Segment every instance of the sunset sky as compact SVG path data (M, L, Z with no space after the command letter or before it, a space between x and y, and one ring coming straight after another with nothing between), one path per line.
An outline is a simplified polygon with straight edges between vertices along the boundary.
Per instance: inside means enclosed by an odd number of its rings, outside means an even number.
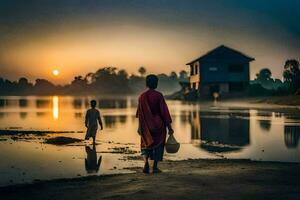
M204 53L222 44L235 48L257 59L251 65L251 78L253 78L260 68L267 67L271 69L275 77L281 78L284 63L287 58L300 58L300 11L300 0L166 0L34 0L0 0L0 76L14 80L23 75L32 81L38 78L45 78L57 83L66 83L71 81L75 75L84 75L105 66L113 66L126 69L130 73L136 73L139 66L145 66L149 72L158 73L166 73L188 69L185 64ZM59 70L59 76L53 76L53 69Z

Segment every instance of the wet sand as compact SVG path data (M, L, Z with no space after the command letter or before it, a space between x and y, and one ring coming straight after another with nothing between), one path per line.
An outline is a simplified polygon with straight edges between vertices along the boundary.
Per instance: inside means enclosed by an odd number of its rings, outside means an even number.
M161 166L163 173L146 175L140 172L141 168L135 168L136 173L115 175L99 176L93 176L82 178L66 179L37 182L33 184L5 187L0 189L0 193L1 199L41 199L45 200L50 199L62 199L66 200L87 199L152 199L208 199L212 200L217 199L273 199L300 199L300 164L272 162L255 162L247 160L187 160L183 161L164 161Z

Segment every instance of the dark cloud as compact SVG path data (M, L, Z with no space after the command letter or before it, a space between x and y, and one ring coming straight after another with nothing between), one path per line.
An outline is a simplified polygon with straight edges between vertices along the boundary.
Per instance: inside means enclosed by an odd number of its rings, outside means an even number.
M300 27L297 25L300 19L300 14L298 10L300 6L300 1L262 0L216 0L212 1L186 0L129 0L127 1L121 0L43 0L1 0L0 15L0 27L2 31L2 35L34 30L39 31L45 29L68 27L80 22L85 23L93 22L95 25L110 22L130 23L141 22L173 27L180 26L194 27L194 29L202 29L198 26L203 26L216 29L221 29L226 32L231 29L243 31L256 30L260 30L260 32L272 33L276 36L276 30L281 29L291 34L298 40L300 36Z

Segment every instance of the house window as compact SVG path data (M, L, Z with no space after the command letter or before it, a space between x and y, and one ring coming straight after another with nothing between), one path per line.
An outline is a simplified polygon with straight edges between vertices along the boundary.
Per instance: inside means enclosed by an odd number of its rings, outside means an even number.
M233 65L229 65L228 70L230 73L240 73L244 71L244 69L243 65L239 64L231 64Z
M191 76L194 75L194 66L192 64L190 67L191 70L190 73Z
M209 71L218 71L218 68L216 67L209 67Z
M196 64L194 65L195 69L195 74L198 74L198 65Z

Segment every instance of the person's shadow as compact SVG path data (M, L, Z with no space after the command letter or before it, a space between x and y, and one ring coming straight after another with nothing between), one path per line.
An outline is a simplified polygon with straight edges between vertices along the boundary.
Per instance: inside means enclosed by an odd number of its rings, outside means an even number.
M96 145L94 143L92 149L88 146L85 147L86 152L87 156L85 160L85 168L87 173L97 173L99 170L101 164L102 158L102 156L101 155L97 161Z

